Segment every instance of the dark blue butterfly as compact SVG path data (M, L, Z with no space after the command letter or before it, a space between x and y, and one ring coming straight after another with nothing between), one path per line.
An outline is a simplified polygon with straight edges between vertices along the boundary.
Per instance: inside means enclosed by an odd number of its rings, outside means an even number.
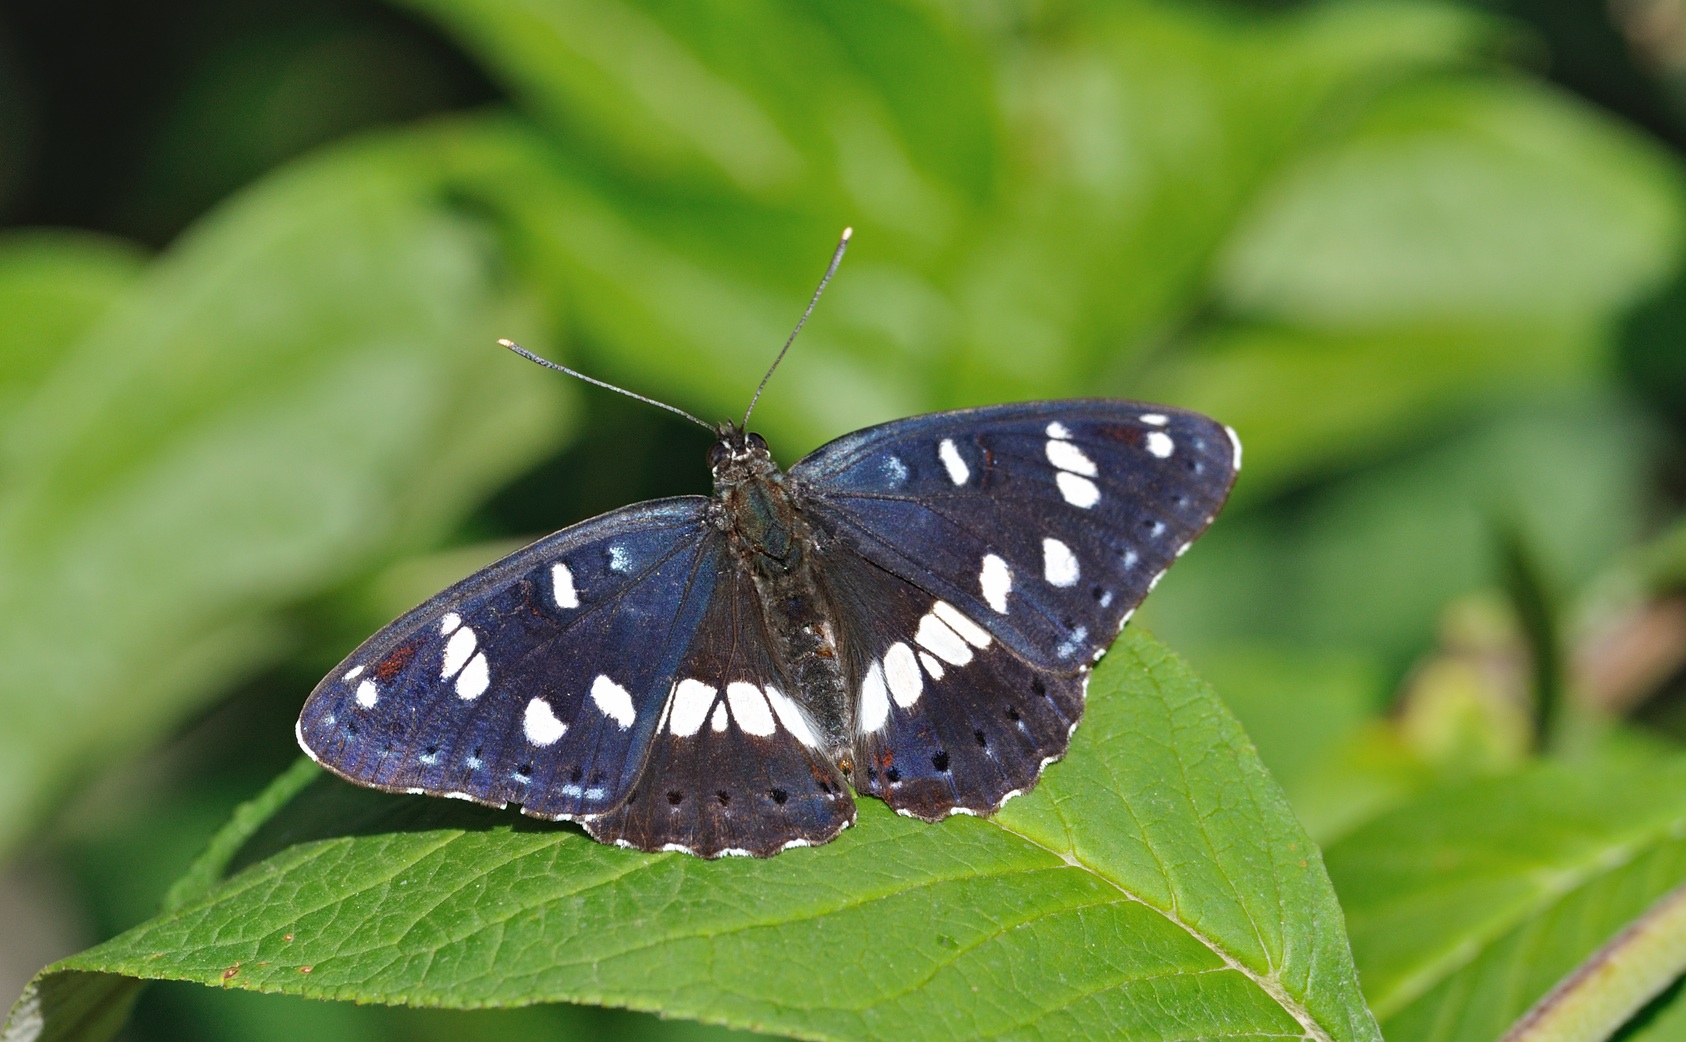
M1192 411L1098 399L1025 403L939 413L887 423L834 440L781 474L760 437L725 423L709 455L716 495L659 500L606 514L543 539L442 592L365 642L313 691L297 723L300 746L339 776L383 790L459 797L544 818L579 820L595 839L644 850L764 856L833 839L856 815L849 789L881 798L901 813L933 821L952 813L988 814L1035 784L1044 766L1063 756L1082 713L1090 669L1168 567L1210 523L1226 499L1240 464L1240 444L1231 430Z

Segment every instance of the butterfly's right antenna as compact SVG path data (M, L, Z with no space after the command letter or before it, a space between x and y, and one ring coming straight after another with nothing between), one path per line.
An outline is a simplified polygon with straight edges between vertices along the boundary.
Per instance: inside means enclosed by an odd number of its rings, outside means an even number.
M764 388L814 309L828 283L838 269L852 235L852 227L846 227L843 232L839 243L828 267L813 295L807 308L761 381L745 414L744 420L741 426L747 430L749 417Z
M717 433L713 426L685 411L674 406L635 393L604 381L596 379L536 355L511 340L499 339L498 344L531 361L547 368L562 372L586 382L669 411L683 417L713 433Z

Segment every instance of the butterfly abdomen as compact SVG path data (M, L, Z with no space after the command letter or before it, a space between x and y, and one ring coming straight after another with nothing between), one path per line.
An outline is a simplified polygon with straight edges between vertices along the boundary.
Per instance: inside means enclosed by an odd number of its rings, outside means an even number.
M765 637L795 689L789 694L808 716L833 760L846 760L853 728L848 693L835 640L836 626L810 548L814 534L776 470L719 489L718 495L733 552L753 579L766 629Z

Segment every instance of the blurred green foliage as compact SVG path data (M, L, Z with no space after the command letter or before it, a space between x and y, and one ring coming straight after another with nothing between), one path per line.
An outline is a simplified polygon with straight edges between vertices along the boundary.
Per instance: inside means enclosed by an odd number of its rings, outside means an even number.
M756 414L782 459L859 426L925 409L1076 393L1118 395L1198 407L1241 431L1248 464L1229 510L1139 616L1216 683L1330 862L1353 928L1361 978L1391 1040L1437 1037L1425 1021L1466 1008L1488 1038L1643 906L1639 889L1596 879L1500 924L1377 917L1374 909L1428 884L1345 871L1378 843L1415 845L1425 866L1541 832L1554 816L1527 793L1622 804L1653 795L1686 734L1686 277L1683 272L1686 47L1652 31L1672 0L1639 0L1571 18L1547 0L1486 5L1360 0L1263 6L1190 0L961 4L932 0L694 5L648 0L431 0L256 5L240 13L178 0L143 20L110 4L88 41L43 8L0 15L0 342L0 846L67 880L90 942L145 920L220 818L289 760L292 716L316 677L373 627L521 539L641 497L701 490L703 439L663 415L553 380L491 348L504 335L706 416L735 415L796 315L839 228L856 226L850 259ZM165 987L142 998L134 1037L466 1037L466 1031L712 1033L707 1029L566 1006L495 1017L361 1010ZM1588 820L1585 831L1491 869L1495 884L1520 889L1614 823ZM1501 970L1523 990L1459 1007L1458 990ZM1653 1038L1686 1009L1677 987L1630 1029ZM1551 917L1586 906L1580 932L1551 933Z

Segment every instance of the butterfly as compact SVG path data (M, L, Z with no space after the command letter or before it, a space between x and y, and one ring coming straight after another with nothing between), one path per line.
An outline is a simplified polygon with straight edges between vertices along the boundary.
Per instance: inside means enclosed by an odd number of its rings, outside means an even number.
M1035 785L1045 767L1063 756L1082 715L1091 669L1165 571L1217 516L1241 467L1240 441L1230 428L1192 411L1120 400L1082 399L999 405L910 417L844 435L781 472L762 437L731 421L717 426L708 457L715 494L654 500L608 513L543 538L432 597L360 645L309 696L296 727L301 748L336 775L376 789L462 798L543 818L578 821L597 840L639 850L762 856L830 841L855 820L854 793L880 798L899 813L932 822L956 813L986 815ZM841 260L847 233L820 288Z

